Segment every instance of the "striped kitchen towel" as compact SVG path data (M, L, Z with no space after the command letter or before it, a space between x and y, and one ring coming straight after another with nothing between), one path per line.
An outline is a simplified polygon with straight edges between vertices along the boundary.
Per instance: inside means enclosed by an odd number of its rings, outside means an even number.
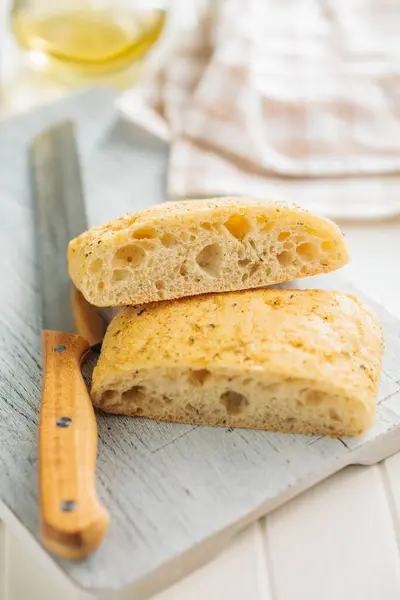
M282 198L335 218L384 218L400 211L400 47L398 40L400 5L397 0L284 0L222 0L211 3L194 28L181 33L169 55L134 88L123 95L119 104L125 115L171 143L168 192L171 199L235 194Z

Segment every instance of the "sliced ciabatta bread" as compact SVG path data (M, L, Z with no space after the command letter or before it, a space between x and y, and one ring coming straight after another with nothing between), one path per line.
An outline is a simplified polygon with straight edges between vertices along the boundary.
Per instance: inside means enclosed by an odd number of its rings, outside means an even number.
M314 215L298 207L286 203L246 198L225 198L212 200L195 200L158 205L135 214L126 215L104 226L93 228L70 242L68 255L70 277L90 303L99 306L120 306L195 295L202 293L245 289L274 284L337 269L348 262L348 253L344 238L337 226L329 220Z
M153 303L147 306L123 308L110 325L103 342L102 352L93 376L92 397L94 404L105 411L187 423L264 429L285 432L336 436L361 434L372 425L383 349L382 331L376 318L353 297L338 292L260 289L242 292L205 295L173 301Z

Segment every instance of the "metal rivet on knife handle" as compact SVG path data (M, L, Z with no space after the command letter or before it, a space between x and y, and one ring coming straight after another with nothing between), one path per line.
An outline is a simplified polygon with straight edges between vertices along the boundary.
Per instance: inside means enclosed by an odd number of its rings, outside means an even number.
M76 502L73 500L68 500L61 502L61 503L60 507L63 512L73 512L77 507Z
M72 423L72 419L68 417L63 416L63 417L58 418L56 422L57 427L61 428L65 428L69 427Z
M64 352L66 350L66 346L62 344L60 344L55 347L54 347L53 351L58 353L59 352Z

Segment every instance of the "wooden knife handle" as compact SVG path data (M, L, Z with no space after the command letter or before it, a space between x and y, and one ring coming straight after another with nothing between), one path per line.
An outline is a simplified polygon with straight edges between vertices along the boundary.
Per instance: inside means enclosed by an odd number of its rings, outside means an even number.
M92 403L81 373L81 362L90 344L81 336L45 330L43 334L43 364L44 378L40 416L39 439L39 497L42 525L43 544L56 555L71 559L83 559L100 544L106 532L108 524L108 513L97 497L95 487L95 469L97 449L97 427Z

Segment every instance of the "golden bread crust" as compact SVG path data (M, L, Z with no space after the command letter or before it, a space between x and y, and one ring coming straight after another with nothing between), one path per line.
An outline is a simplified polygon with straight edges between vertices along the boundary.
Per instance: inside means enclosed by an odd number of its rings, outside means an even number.
M331 271L339 268L348 262L348 252L344 238L337 226L327 219L315 215L294 205L276 201L234 197L209 200L194 200L164 203L134 214L128 214L105 225L91 229L70 242L68 253L69 273L75 285L92 304L99 306L121 306L214 292L230 291L272 285L297 278Z
M260 289L224 294L210 294L141 306L123 308L110 325L103 343L102 353L93 376L92 398L95 405L109 412L140 415L168 420L218 425L261 428L302 433L321 433L331 435L354 435L365 431L373 422L383 349L383 334L377 319L354 297L343 293L318 290L285 290Z

